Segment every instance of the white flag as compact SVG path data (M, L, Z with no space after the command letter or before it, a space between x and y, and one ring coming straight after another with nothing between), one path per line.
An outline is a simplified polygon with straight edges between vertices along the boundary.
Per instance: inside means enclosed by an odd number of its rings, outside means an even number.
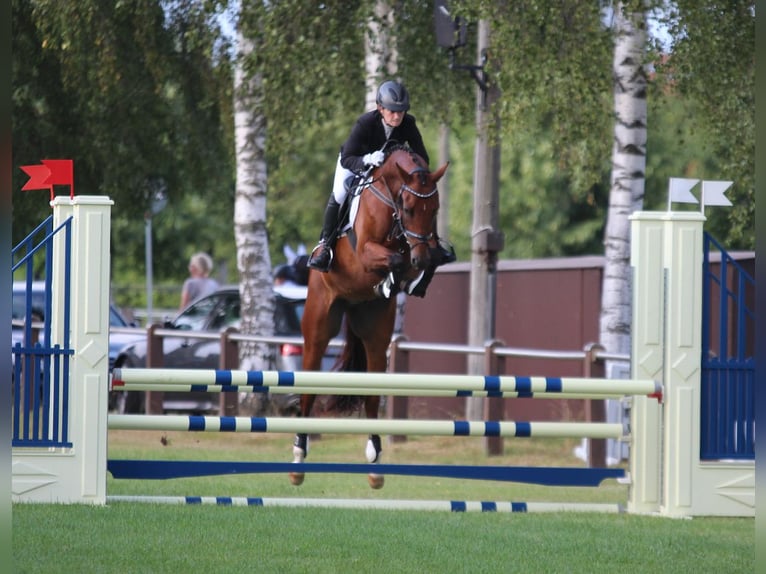
M702 201L704 206L731 206L732 204L730 200L724 195L725 191L734 183L731 181L708 181L706 180L702 182Z
M698 202L697 198L691 193L691 189L701 180L696 179L676 178L670 178L669 187L669 203L673 202L682 203L692 203L697 204Z

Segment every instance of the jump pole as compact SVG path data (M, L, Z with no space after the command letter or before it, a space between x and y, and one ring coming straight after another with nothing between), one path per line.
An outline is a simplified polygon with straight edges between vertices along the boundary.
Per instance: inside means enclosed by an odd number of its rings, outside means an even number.
M108 416L108 428L112 430L146 430L265 433L376 434L395 434L441 436L488 436L566 438L623 438L623 425L616 423L536 422L460 421L424 420L299 418L277 417L230 417L175 415L113 415Z
M545 486L596 487L609 478L624 482L627 475L623 468L541 467L494 466L419 464L363 463L293 462L158 460L108 459L107 470L116 479L165 480L169 479L242 474L268 474L293 472L335 474L374 474L459 479L486 480L504 482L515 482Z
M533 502L478 501L403 500L316 498L221 497L189 496L145 496L113 495L107 497L107 503L138 503L184 505L205 505L261 507L300 507L403 510L462 512L532 513L573 512L621 513L626 510L622 505L606 503L555 503Z
M378 389L346 387L301 387L297 389L285 386L225 385L163 384L123 383L118 389L125 391L195 392L224 393L265 393L278 395L291 394L336 395L379 395L415 397L470 397L518 398L573 399L591 399L600 400L625 397L624 393L619 392L607 393L536 393L453 390L419 389L415 388L389 389L382 391Z
M183 369L129 369L119 368L114 370L112 378L112 389L117 390L126 383L171 385L175 384L271 387L287 387L298 389L304 386L311 387L363 388L376 389L380 392L393 389L429 389L463 391L511 392L528 393L566 393L600 394L613 391L623 395L661 396L662 386L652 379L628 380L566 377L454 375L432 374L328 372L308 371L287 372L283 371L263 371Z
M631 411L629 512L675 516L702 516L707 515L754 516L754 464L729 464L726 460L712 466L700 460L701 257L704 213L670 212L635 212L631 217L631 265L633 269L633 316L631 338L631 378L663 381L662 401L649 399L650 392L629 392L628 381L614 381L626 395L634 394ZM70 362L69 421L78 427L69 431L72 446L52 452L13 450L13 498L20 501L105 503L106 471L108 364L108 325L109 199L82 196L67 200L58 196L52 203L55 227L71 215L85 223L73 223L72 291L77 299L71 329L75 359ZM60 247L55 247L53 277L54 302L51 320L55 333L59 331L62 278L66 272ZM480 386L473 389L484 392L512 392L509 388ZM604 380L593 393L605 393ZM548 382L564 380L542 378L544 390ZM529 385L522 392L541 392ZM337 381L339 373L330 374Z

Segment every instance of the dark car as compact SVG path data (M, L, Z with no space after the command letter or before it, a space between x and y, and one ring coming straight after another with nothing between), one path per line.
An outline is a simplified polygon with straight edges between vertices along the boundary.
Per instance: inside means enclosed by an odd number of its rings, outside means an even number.
M219 333L230 327L238 328L240 323L240 297L238 285L224 286L211 294L195 301L173 319L165 323L164 328L178 330L179 336L163 336L163 368L206 369L218 369L220 365L220 341L184 336L183 331ZM300 324L303 312L307 290L304 285L275 286L275 335L301 337ZM202 413L218 411L219 394L202 392L165 392L163 399L163 410ZM114 366L128 368L142 368L146 366L147 342L145 338L121 349ZM298 344L281 344L275 356L275 362L270 368L286 371L300 370L302 361L302 346ZM145 409L143 393L135 391L113 391L110 403L112 409L122 413L141 412ZM322 368L329 371L332 367L337 353L337 347L328 349Z
M36 342L44 345L42 326L45 321L46 298L45 281L33 281L28 293L26 281L14 281L12 295L12 348L18 343L24 346L24 340L25 332L24 325L28 313L31 319L33 328L31 333L33 338L32 345ZM109 313L110 336L109 341L109 360L110 372L119 351L127 345L137 340L146 338L137 334L111 332L111 328L127 328L135 326L128 322L115 305L110 304ZM15 354L12 353L12 364L15 364Z

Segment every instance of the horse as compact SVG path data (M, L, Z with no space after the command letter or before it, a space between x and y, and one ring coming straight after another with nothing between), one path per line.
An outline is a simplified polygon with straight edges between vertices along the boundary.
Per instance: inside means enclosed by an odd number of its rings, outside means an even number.
M393 331L396 312L396 292L435 267L437 255L435 226L439 202L437 183L448 167L446 163L432 174L423 158L404 146L396 144L387 150L384 162L362 181L352 228L337 239L330 270L324 273L312 269L309 275L308 292L301 324L304 341L303 370L320 370L321 360L331 339L337 335L345 318L345 344L335 370L361 372L386 372L387 352ZM379 435L369 435L365 452L368 463L380 462L382 450ZM294 462L303 462L308 452L308 435L300 433L295 436L293 448ZM381 397L371 395L363 398L365 416L371 419L377 419ZM374 287L391 273L394 280L394 288L389 298L377 295ZM317 395L302 394L300 398L300 417L310 416ZM353 404L348 403L350 397L335 397L335 408L346 412L358 407L362 397L353 397ZM384 485L383 475L369 473L368 484L376 490ZM289 479L295 486L303 483L304 473L292 472Z

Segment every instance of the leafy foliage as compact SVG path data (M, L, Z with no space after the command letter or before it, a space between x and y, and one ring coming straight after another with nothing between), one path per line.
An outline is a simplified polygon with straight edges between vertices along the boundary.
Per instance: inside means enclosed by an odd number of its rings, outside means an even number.
M711 210L709 229L719 238L725 238L729 248L754 248L755 239L754 228L755 197L754 193L755 153L755 33L754 2L750 0L721 1L713 0L677 0L665 19L672 38L672 55L659 68L664 77L683 99L696 103L695 114L685 120L693 125L698 139L708 140L720 171L707 179L730 179L735 183L727 194L734 204L732 208Z
M73 158L77 193L107 195L114 199L118 222L113 235L115 270L134 268L143 232L143 217L158 186L165 190L170 211L192 196L209 191L225 199L233 183L232 157L228 148L231 138L231 80L228 60L222 53L226 46L217 41L215 22L201 10L199 2L185 1L183 8L164 11L161 3L151 0L105 4L96 0L70 1L14 0L13 73L13 165L37 164L42 158ZM14 243L47 214L47 204L40 191L14 195ZM196 232L188 228L188 237L176 236L171 251L158 250L158 266L184 271L186 262L179 243ZM14 189L20 189L26 176L18 169L13 174Z
M224 280L233 280L236 265L232 226L234 175L231 48L218 19L227 3L213 0L140 0L105 4L97 0L12 0L13 167L60 156L75 159L76 193L107 194L115 200L113 223L113 275L121 283L143 283L144 219L156 184L167 190L168 206L153 217L156 284L182 281L187 256L200 248L212 252ZM468 21L468 45L454 51L454 65L475 65L475 22L486 17L492 26L486 72L500 91L497 141L501 142L500 221L507 240L502 258L600 253L612 137L611 36L600 4L560 0L499 2L452 0L450 11ZM280 261L283 244L313 243L318 235L337 154L365 100L364 41L375 0L318 2L242 2L241 30L257 39L258 48L248 66L263 73L264 109L267 115L268 225L272 262ZM661 61L660 46L647 54L647 62L656 62L649 93L646 208L664 208L668 176L733 179L733 209L709 209L707 228L732 248L754 246L754 173L753 1L679 0L665 16L673 56ZM465 69L450 69L450 57L435 41L432 1L391 0L399 76L409 88L415 114L434 158L441 123L451 127L450 229L441 231L455 243L462 260L470 255L476 83ZM45 191L19 192L26 176L16 168L13 174L13 242L17 242L49 213Z

